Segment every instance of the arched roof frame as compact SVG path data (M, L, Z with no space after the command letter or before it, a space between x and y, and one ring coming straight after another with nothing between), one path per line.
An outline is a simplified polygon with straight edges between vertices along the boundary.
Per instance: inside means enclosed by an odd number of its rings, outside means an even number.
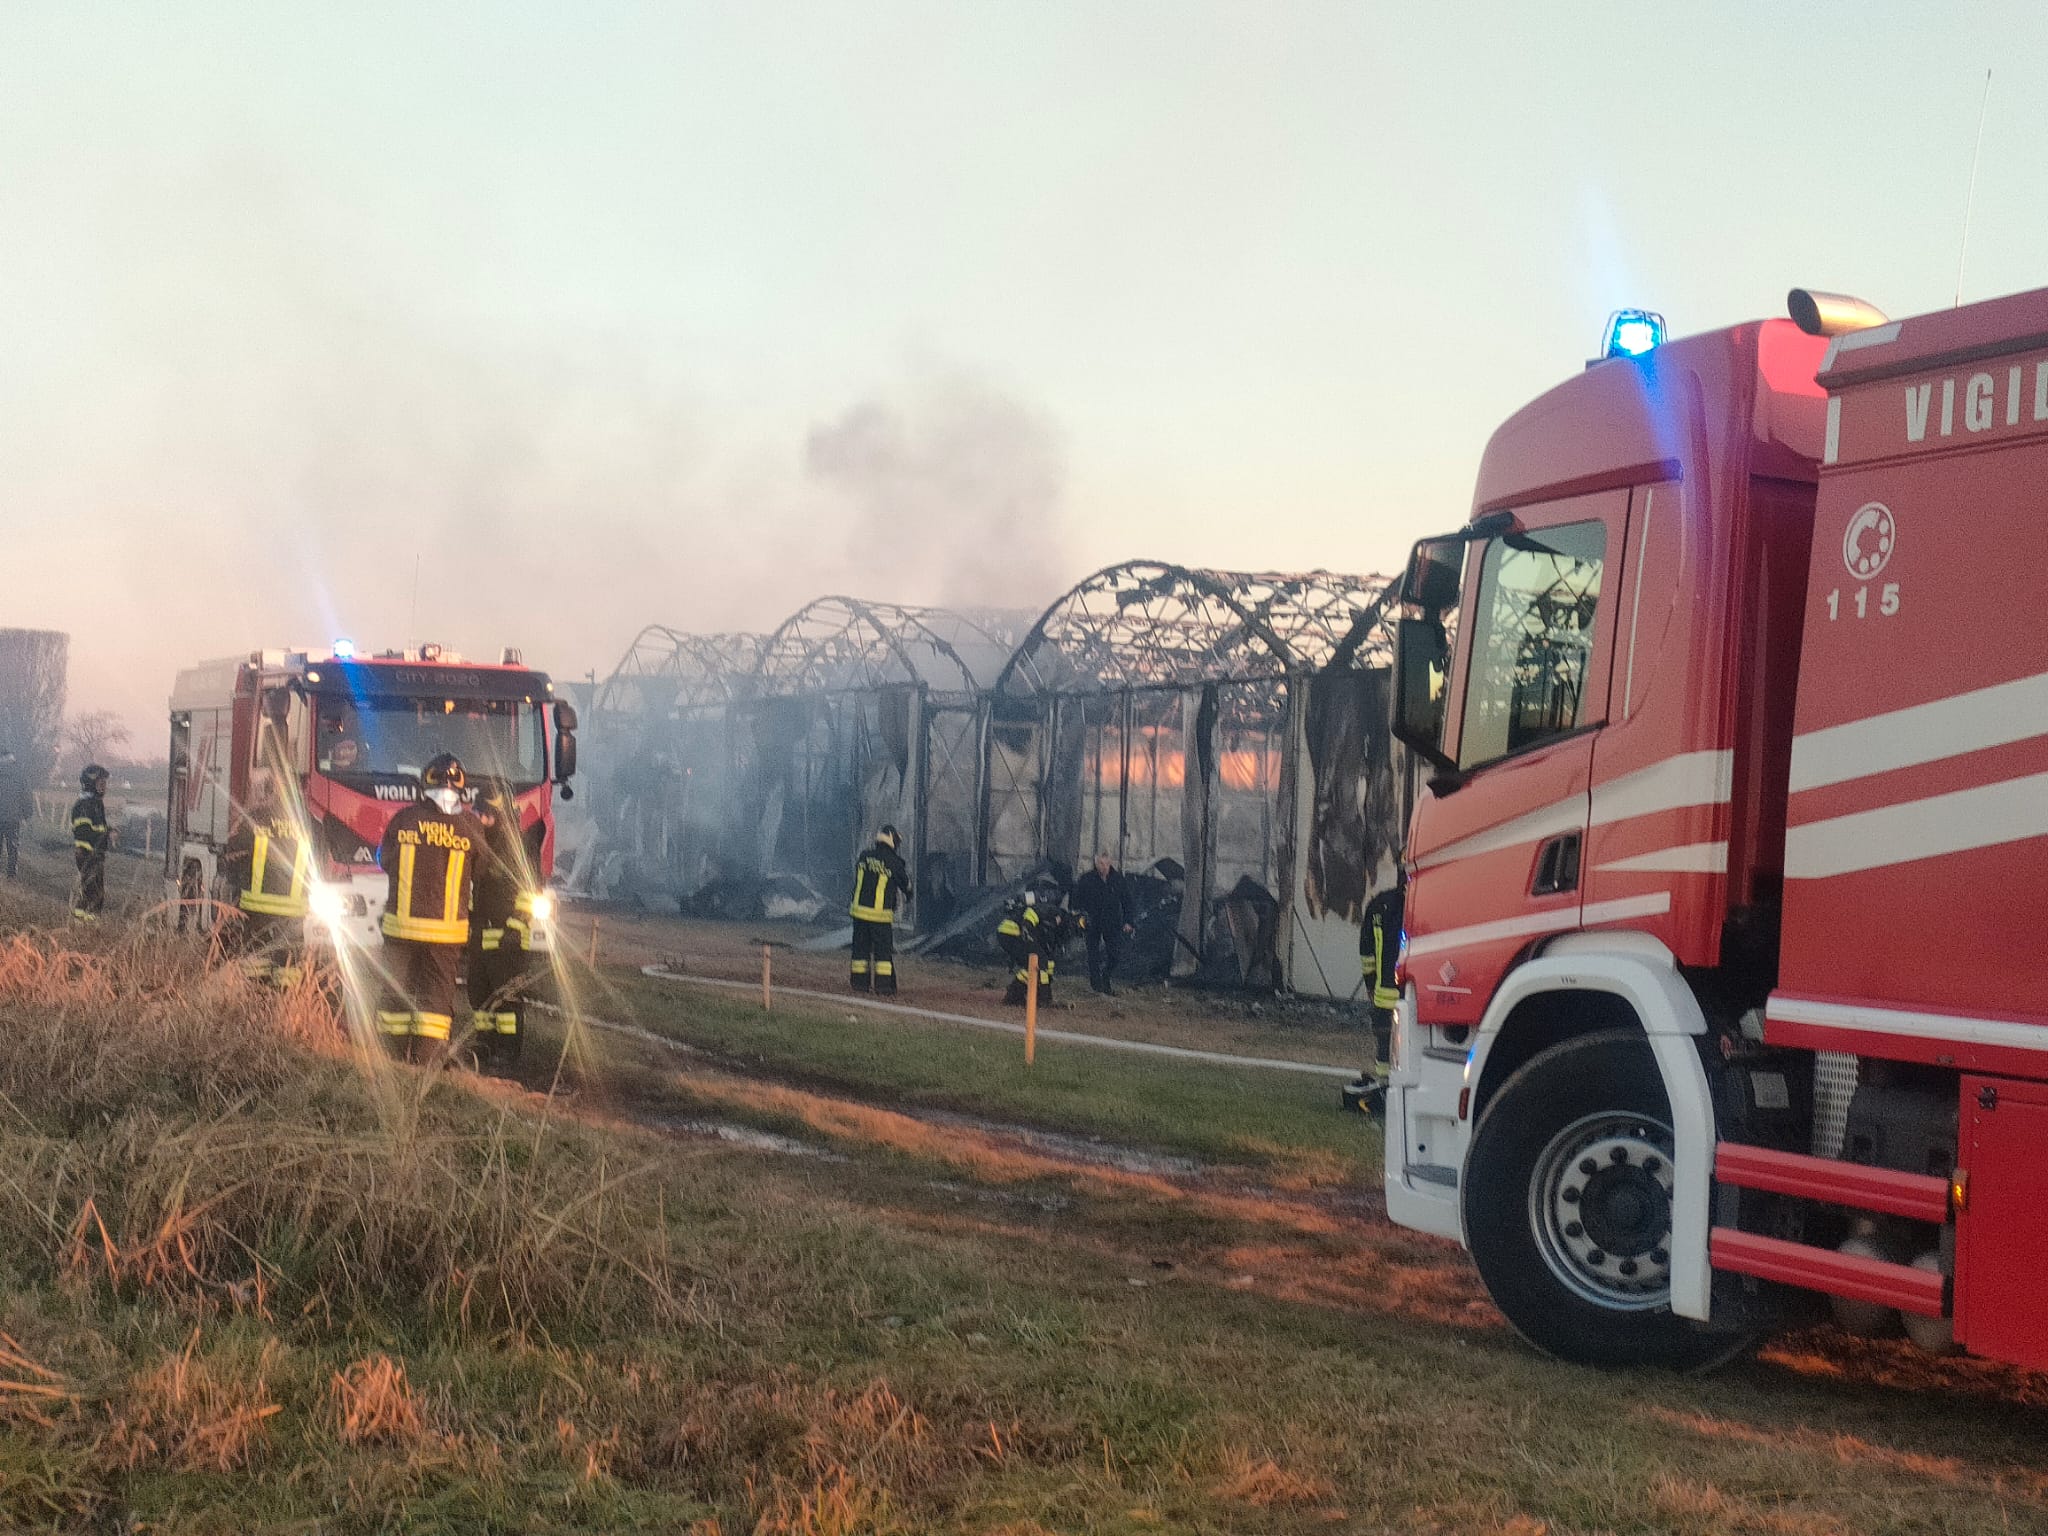
M641 631L597 693L596 712L656 716L723 707L746 692L760 659L764 637L745 633L691 634L652 624Z
M1010 695L1114 693L1128 689L1189 687L1211 682L1266 682L1334 666L1367 668L1389 664L1397 583L1390 578L1329 573L1242 573L1137 561L1106 568L1083 580L1050 607L1017 648L997 682L996 692Z
M937 696L971 697L987 685L963 654L963 648L994 656L1005 649L976 621L949 610L878 603L833 594L810 601L764 639L755 677L755 693L766 696L865 691L893 685L924 684Z

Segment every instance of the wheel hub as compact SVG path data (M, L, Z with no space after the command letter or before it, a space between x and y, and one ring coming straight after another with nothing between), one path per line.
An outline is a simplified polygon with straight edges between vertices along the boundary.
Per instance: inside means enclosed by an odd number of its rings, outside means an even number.
M1559 1131L1535 1163L1530 1190L1530 1217L1540 1252L1554 1275L1575 1293L1601 1306L1623 1310L1645 1310L1666 1305L1669 1298L1673 1136L1669 1128L1647 1117L1627 1112L1603 1112L1579 1120Z

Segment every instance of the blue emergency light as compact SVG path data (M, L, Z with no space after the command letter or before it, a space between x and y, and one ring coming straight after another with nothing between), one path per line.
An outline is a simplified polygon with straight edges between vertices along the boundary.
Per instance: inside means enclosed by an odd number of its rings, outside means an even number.
M355 654L355 647L352 640L344 638L338 638L332 642L331 653L335 660L345 660L352 659Z
M1641 357L1664 342L1666 329L1664 317L1660 314L1642 309L1623 309L1609 317L1602 357Z

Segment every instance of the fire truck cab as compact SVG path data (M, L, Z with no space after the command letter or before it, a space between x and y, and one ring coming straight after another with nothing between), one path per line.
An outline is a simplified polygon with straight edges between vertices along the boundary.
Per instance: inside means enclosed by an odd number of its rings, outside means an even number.
M433 645L360 657L345 642L330 650L267 651L200 665L178 673L170 706L169 838L164 872L167 898L206 924L220 858L258 768L284 772L320 848L309 931L375 943L387 889L376 855L391 816L420 795L420 771L438 752L454 752L472 778L496 774L511 783L532 868L543 882L553 873L555 791L568 798L576 763L575 712L555 699L547 675L524 667L514 651L496 665L471 662ZM536 924L536 943L547 943L546 921Z
M1782 1317L1793 1291L1830 1295L1843 1321L2048 1365L2048 1301L2029 1283L2048 1250L2048 974L2038 934L2048 888L2048 628L2035 592L2048 529L2048 291L1893 324L1855 302L1794 292L1794 320L1763 320L1664 344L1656 316L1620 316L1608 354L1510 419L1488 445L1468 525L1414 549L1402 590L1394 733L1430 765L1407 847L1406 945L1387 1114L1386 1194L1393 1219L1463 1241L1508 1320L1543 1350L1592 1363L1708 1364Z

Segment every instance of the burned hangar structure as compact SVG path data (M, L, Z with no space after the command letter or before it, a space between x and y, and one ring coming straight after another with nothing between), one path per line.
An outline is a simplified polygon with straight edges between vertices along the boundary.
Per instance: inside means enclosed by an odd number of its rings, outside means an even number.
M1358 983L1357 930L1365 899L1392 879L1411 795L1410 776L1387 731L1395 586L1387 578L1311 573L1241 573L1134 561L1095 572L1055 602L1021 642L990 693L982 872L989 882L1015 877L1036 861L1069 869L1106 850L1128 871L1178 884L1172 972L1347 997Z
M976 898L1048 867L1067 878L1100 848L1171 903L1159 968L1184 976L1348 997L1357 985L1357 929L1364 901L1393 877L1413 779L1387 728L1395 590L1388 579L1326 573L1235 573L1138 560L1093 573L1036 616L923 608L833 596L812 601L765 636L645 629L600 689L586 738L601 848L597 884L671 898L696 915L796 915L803 904L836 911L852 857L881 824L899 827L918 891L911 921L928 936L974 908Z
M980 702L1029 617L876 603L837 595L814 599L767 634L693 635L656 625L642 631L598 692L590 730L598 843L589 885L671 897L705 916L754 916L755 893L769 881L768 915L790 915L809 898L837 898L855 852L883 825L898 826L921 893L920 921L943 919L950 894L972 884L979 799Z

